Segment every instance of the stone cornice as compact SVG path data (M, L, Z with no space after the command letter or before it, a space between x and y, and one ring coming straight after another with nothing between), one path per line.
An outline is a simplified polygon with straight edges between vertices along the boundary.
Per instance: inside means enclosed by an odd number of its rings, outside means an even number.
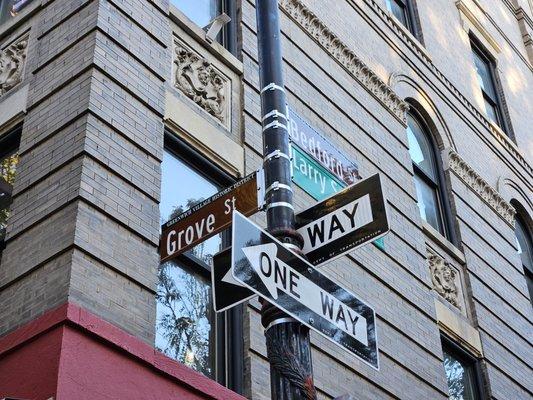
M346 45L310 10L299 0L280 0L281 9L294 21L343 67L366 89L372 94L395 116L405 124L408 105L380 78Z
M514 158L527 172L529 175L533 175L533 168L522 155L515 144L510 140L504 132L489 121L487 117L462 94L435 65L431 59L423 52L419 50L419 46L414 43L414 39L405 34L403 29L398 26L399 22L385 11L380 6L375 0L362 0L378 14L385 23L403 39L413 52L419 56L419 57L433 73L444 85L461 103L491 134Z
M454 172L460 179L482 199L497 213L507 222L512 226L514 225L516 210L491 186L471 167L452 149L448 149L446 155L448 168Z

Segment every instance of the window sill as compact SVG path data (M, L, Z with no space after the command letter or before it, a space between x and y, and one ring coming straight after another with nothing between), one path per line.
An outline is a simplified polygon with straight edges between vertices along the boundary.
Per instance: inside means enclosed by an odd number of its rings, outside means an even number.
M430 239L458 262L462 264L466 264L466 260L464 254L453 244L441 234L425 221L422 221L423 225L422 227L425 235L430 238Z
M206 38L206 32L192 21L174 5L170 5L170 19L199 43L221 62L237 74L242 75L244 70L242 62L239 60L218 42L209 42Z
M39 1L35 1L24 8L20 14L11 20L0 25L0 37L2 41L7 36L13 32L25 22L38 11L41 7L44 0Z
M420 41L417 37L415 37L413 33L406 27L387 9L383 10L385 11L395 26L402 31L402 34L406 35L411 43L417 48L417 50L424 54L424 55L428 60L432 61L432 58L427 50Z

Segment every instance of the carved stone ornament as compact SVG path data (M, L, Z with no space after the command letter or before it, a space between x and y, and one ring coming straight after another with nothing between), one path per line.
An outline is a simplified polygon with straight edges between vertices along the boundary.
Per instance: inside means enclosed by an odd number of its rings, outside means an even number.
M458 280L458 271L441 257L429 251L428 256L428 260L431 274L432 284L437 293L457 308L461 309L460 291L459 291L457 282Z
M516 210L491 186L474 170L452 149L448 149L448 166L460 179L476 193L495 211L506 221L511 225L514 226Z
M355 78L399 119L406 124L406 112L408 109L408 104L401 99L393 90L393 89L380 78L346 45L311 11L299 0L280 0L281 9L298 24L315 40Z
M27 37L26 37L13 43L3 50L0 50L0 96L2 96L21 82L23 78L23 74L26 58L26 53L28 42Z
M211 65L211 63L177 41L175 43L175 77L174 86L182 92L190 99L224 124L226 124L227 96L229 81Z

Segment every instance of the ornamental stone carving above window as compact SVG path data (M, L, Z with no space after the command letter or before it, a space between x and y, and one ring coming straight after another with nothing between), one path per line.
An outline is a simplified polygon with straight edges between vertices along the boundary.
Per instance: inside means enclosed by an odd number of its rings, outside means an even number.
M230 83L228 79L220 72L206 59L200 56L196 53L179 42L175 40L175 48L174 61L175 67L174 86L224 125L228 125L228 102Z
M24 68L26 60L26 53L28 42L27 37L18 40L10 45L6 48L0 51L0 96L2 96L16 86L22 81Z
M461 297L459 271L440 256L432 252L428 252L428 260L431 274L432 284L437 293L457 308L461 309Z

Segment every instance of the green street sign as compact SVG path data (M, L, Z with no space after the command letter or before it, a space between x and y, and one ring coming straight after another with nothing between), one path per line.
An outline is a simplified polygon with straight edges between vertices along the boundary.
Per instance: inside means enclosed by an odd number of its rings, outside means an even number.
M293 182L316 200L321 201L329 197L348 186L345 182L342 181L300 148L294 144L292 145L293 155ZM372 242L379 248L384 250L384 237Z
M314 198L319 201L331 196L344 188L346 184L336 177L328 170L308 155L298 147L293 144L293 182Z

